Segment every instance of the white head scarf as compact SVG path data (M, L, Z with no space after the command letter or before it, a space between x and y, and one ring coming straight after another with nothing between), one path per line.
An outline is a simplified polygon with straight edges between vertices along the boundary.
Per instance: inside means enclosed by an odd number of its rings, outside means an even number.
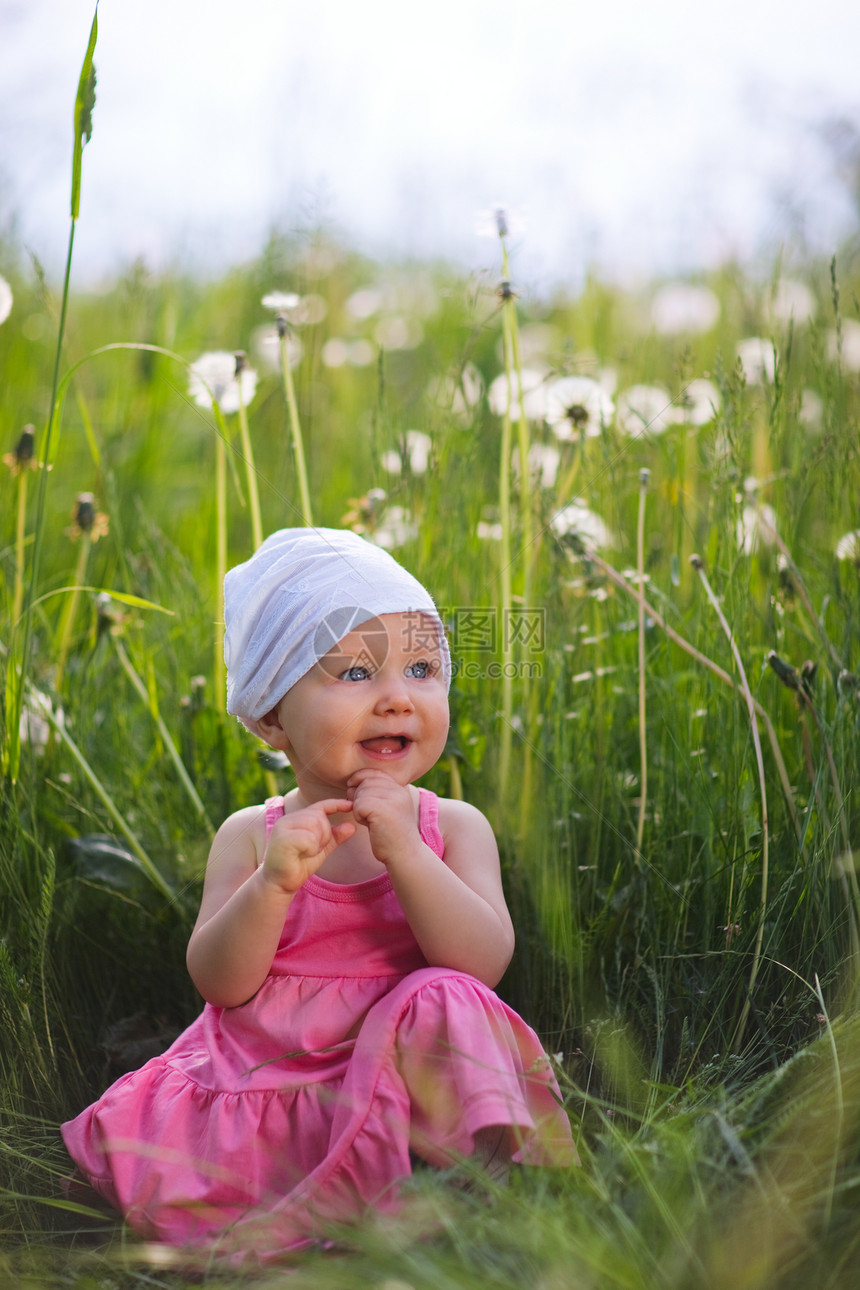
M304 527L281 530L271 535L249 560L231 569L225 577L225 659L227 667L227 711L258 735L258 723L302 676L346 634L378 615L411 611L427 615L434 622L446 681L450 684L450 657L441 618L429 592L388 553L349 530Z

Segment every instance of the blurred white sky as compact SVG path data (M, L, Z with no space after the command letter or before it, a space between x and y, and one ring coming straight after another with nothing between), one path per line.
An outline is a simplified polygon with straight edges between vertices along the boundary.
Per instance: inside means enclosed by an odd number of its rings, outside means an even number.
M273 223L291 229L324 215L353 244L372 253L451 254L473 267L497 263L497 248L475 236L476 212L502 202L524 213L526 229L515 239L518 273L537 283L576 281L589 262L613 277L692 269L765 248L776 252L788 229L800 222L814 247L828 253L850 226L851 206L816 127L839 113L860 123L860 5L844 0L709 0L607 0L586 5L579 0L441 0L421 5L402 0L102 0L99 11L98 82L93 138L84 155L83 198L75 251L76 278L93 277L141 254L154 266L179 256L186 264L219 267L255 254ZM67 239L72 109L94 0L0 0L0 226L16 215L19 235L55 273Z

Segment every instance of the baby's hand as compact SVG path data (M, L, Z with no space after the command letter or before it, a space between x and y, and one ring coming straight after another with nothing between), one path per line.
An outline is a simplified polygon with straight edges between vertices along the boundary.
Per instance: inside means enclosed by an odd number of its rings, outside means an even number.
M352 801L331 799L321 801L294 812L286 814L275 822L268 840L262 868L267 879L286 893L295 894L308 878L317 871L329 854L355 832L356 826L351 819L332 826L328 817L336 813L353 811Z
M408 787L400 785L384 771L364 769L355 773L347 782L347 793L352 802L354 822L367 826L374 855L381 863L387 865L420 842L412 796Z

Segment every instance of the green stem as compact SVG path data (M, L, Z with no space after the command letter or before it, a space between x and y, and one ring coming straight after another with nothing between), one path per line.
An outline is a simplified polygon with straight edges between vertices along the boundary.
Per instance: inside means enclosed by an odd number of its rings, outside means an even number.
M507 314L503 312L503 329L508 391L502 423L499 483L499 502L501 533L500 552L500 633L502 705L499 750L499 779L498 784L500 809L505 810L511 751L513 700L513 678L508 664L511 660L511 645L509 627L512 603L511 562L510 454L512 434L511 407L513 396L513 375L510 362L509 324Z
M114 637L114 643L117 655L130 681L150 713L181 781L195 809L211 835L215 832L206 812L205 807L196 790L172 738L158 710L155 696L149 693L141 677L134 667L120 639Z
M15 566L12 621L13 625L17 623L20 616L23 600L24 556L26 521L26 507L28 470L26 463L21 469L18 477L15 558Z
M86 571L91 544L91 534L85 530L80 536L80 545L71 592L65 606L58 634L58 658L54 684L56 692L60 691L65 664L71 640L81 588L85 582Z
M236 377L239 390L239 404L238 413L243 456L246 467L254 549L258 549L263 541L263 533L256 470L248 424L247 411L241 396L241 377Z
M224 579L227 571L226 464L226 448L222 434L216 434L216 616L214 678L216 701L221 702L225 690L226 678L224 655Z
M647 800L647 745L646 722L645 653L644 553L644 531L645 501L649 472L644 468L640 473L640 482L637 535L638 621L639 738L640 746L640 790L636 845L636 866L641 865L642 847Z
M73 215L70 229L53 372L49 417L38 456L44 463L39 476L30 570L22 613L22 635L13 637L7 665L6 691L8 720L3 755L3 767L8 773L12 783L16 783L20 764L20 745L19 728L24 696L24 684L29 668L33 631L32 606L39 575L42 551L48 474L52 457L54 433L59 421L59 407L60 365L68 305L71 269L76 223ZM20 649L14 648L20 638Z
M297 404L287 350L287 336L285 331L280 337L280 358L284 391L289 412L291 429L300 494L303 519L304 525L313 526L310 497L304 451Z

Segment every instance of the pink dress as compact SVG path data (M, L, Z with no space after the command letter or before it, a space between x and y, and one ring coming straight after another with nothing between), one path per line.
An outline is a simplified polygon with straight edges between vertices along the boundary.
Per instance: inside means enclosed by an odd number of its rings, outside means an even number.
M325 1236L327 1225L359 1219L364 1210L396 1211L399 1182L412 1172L410 1152L442 1168L472 1151L475 1132L487 1126L511 1125L520 1163L561 1165L577 1159L550 1065L535 1034L492 990L466 973L426 965L386 873L360 883L345 885L312 876L294 898L268 978L249 1003L229 1009L208 1005L166 1052L121 1078L95 1103L61 1128L68 1150L89 1181L143 1236L181 1246L213 1246L233 1257L271 1258ZM422 839L442 858L436 795L421 789L419 823ZM281 798L267 802L267 827L284 811Z

